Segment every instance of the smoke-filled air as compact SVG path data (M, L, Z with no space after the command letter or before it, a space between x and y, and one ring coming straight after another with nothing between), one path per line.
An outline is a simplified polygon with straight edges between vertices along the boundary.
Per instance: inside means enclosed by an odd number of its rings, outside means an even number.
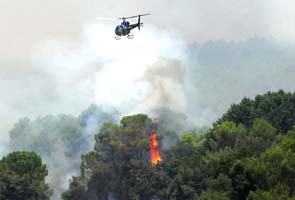
M161 1L128 0L124 1L62 0L44 1L30 0L22 2L4 0L0 4L0 81L0 199L107 200L141 199L145 200L190 199L293 199L295 192L293 187L295 166L291 158L295 158L294 146L295 142L295 83L295 3L291 0L280 2L273 0L252 1L242 0L219 1L215 0ZM131 30L132 36L118 35L114 28L127 20L132 24L138 23L138 14L151 14L140 17L141 23ZM290 174L290 178L285 177L285 173ZM121 19L130 16L135 18Z

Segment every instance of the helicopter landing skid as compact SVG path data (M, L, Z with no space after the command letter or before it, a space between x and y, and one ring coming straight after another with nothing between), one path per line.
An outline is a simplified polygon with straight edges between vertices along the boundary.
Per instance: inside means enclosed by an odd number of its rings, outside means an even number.
M116 40L120 40L122 38L120 36L116 36L114 37Z
M127 35L128 40L129 39L133 39L134 37L133 33L131 33Z

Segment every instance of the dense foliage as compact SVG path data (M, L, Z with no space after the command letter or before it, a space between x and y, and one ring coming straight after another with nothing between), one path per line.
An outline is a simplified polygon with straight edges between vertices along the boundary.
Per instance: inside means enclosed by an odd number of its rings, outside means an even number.
M295 103L295 94L278 91L256 96L254 100L245 98L238 104L233 105L210 129L193 129L189 131L184 131L180 124L174 123L171 115L155 125L147 115L141 114L123 117L119 124L113 122L103 123L95 137L94 149L86 154L82 155L81 175L73 177L68 190L61 195L63 200L95 200L99 199L106 200L110 199L125 200L179 200L183 199L202 200L237 200L274 200L278 199L295 200L295 194ZM48 199L50 191L44 181L47 171L46 167L38 156L31 152L15 152L3 158L0 162L0 198L13 199ZM151 131L156 131L159 137L161 146L162 162L155 166L151 165L149 147L149 135ZM168 142L169 140L177 142L173 147L163 145L163 141ZM163 140L171 133L172 137L168 140ZM181 119L186 119L182 116L177 116Z
M60 195L65 188L69 174L75 174L79 173L80 165L80 156L85 153L91 150L93 145L93 138L99 127L106 122L115 122L119 114L114 108L100 107L92 105L77 117L70 115L61 114L56 116L50 115L32 120L26 117L19 120L14 126L9 133L10 139L9 143L11 151L23 151L23 150L36 152L43 158L47 165L49 171L48 178L48 183L53 190L53 198L58 199Z
M45 184L45 178L48 172L46 165L42 163L40 156L33 152L13 152L4 157L0 161L0 199L11 200L17 199L20 200L42 200L49 199L51 192L47 184Z
M116 199L151 199L154 195L160 183L158 171L152 167L149 161L149 133L153 127L150 119L145 115L140 114L135 116L124 117L121 121L120 125L109 123L105 124L101 127L100 132L96 136L95 150L83 156L82 155L81 177L75 177L70 186L70 190L62 195L64 199L108 199L112 197ZM83 185L85 186L83 190Z
M218 122L219 123L223 121L232 121L236 123L243 123L246 127L250 127L253 122L256 118L262 118L266 120L272 124L279 132L284 133L291 129L294 124L295 126L295 93L287 93L281 90L277 92L269 92L264 95L257 95L254 100L248 98L244 98L241 103L232 105L231 107L223 116Z
M292 127L295 123L295 94L279 91L256 96L254 100L246 98L238 104L232 106L213 126L209 131L197 130L180 134L177 144L168 150L162 149L163 161L155 167L150 164L148 153L148 131L154 129L160 130L161 126L153 127L148 117L144 115L136 115L123 118L120 125L109 123L104 125L96 136L95 150L82 157L81 176L73 178L70 188L63 195L63 199L170 199L220 200L237 199L258 199L295 199L294 187L295 173L295 131Z

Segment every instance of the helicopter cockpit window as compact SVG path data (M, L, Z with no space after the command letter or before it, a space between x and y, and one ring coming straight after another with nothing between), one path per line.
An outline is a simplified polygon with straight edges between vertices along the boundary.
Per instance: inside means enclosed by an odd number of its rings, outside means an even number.
M123 26L128 27L129 26L129 22L125 20L122 22L122 24Z

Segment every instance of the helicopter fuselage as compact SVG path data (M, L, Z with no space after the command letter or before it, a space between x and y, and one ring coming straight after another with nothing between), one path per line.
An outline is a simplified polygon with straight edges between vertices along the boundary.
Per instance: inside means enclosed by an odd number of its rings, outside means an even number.
M137 25L139 24L133 24L126 26L125 26L121 24L121 25L116 26L115 30L115 34L118 36L124 36L129 35L131 30L139 26Z

